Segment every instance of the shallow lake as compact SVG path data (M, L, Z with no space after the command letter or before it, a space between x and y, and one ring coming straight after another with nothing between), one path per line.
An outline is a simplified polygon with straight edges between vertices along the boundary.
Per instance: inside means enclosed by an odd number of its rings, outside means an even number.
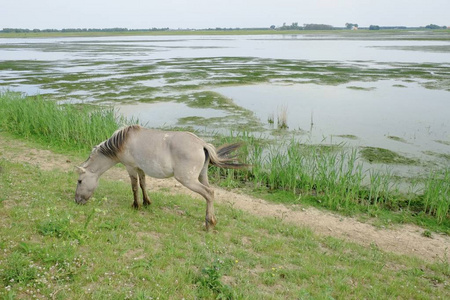
M248 86L218 88L213 90L230 98L238 105L253 111L262 122L266 122L269 118L273 118L275 125L266 124L267 127L276 126L278 116L286 109L286 123L289 129L302 131L305 137L314 143L329 142L345 142L349 144L388 148L395 151L408 152L416 155L424 151L449 151L448 146L436 141L441 141L450 137L450 93L442 90L428 90L414 83L401 83L391 80L374 82L357 82L336 86L326 86L310 84L278 85L269 84Z
M252 57L278 59L323 60L336 61L397 62L411 62L415 63L426 62L449 63L449 41L411 40L396 40L394 36L382 39L371 40L369 39L339 38L334 35L310 35L288 34L284 35L238 36L158 36L126 37L108 37L19 39L0 39L0 60L73 60L86 59L137 60L162 59L212 57Z
M411 156L449 157L450 151L450 44L448 36L438 40L416 39L413 32L412 38L389 36L374 38L370 36L304 35L222 36L164 36L77 38L0 39L0 88L32 94L48 94L62 102L114 105L124 116L136 118L152 127L188 125L192 128L212 132L234 130L238 129L271 135L276 131L276 137L280 134L267 119L275 119L285 109L288 129L283 131L286 136L295 135L314 143L343 143L358 146L382 147ZM442 162L448 165L448 158Z

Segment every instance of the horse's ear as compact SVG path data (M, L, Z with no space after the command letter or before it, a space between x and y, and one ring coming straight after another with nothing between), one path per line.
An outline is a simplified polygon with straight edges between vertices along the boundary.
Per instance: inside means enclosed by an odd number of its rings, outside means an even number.
M80 174L87 172L86 171L86 169L82 167L78 166L75 167L77 172Z

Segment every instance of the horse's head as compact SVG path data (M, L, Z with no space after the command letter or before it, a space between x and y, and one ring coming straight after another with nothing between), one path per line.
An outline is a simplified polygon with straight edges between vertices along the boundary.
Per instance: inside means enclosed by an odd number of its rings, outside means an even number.
M98 181L99 177L98 174L92 172L82 167L77 167L79 175L75 197L76 203L81 204L85 204L89 199L92 195L98 185Z

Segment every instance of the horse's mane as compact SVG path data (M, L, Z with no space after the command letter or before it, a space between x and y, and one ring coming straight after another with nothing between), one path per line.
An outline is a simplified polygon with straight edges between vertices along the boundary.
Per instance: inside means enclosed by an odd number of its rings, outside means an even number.
M132 125L120 129L114 132L112 136L108 139L99 144L95 149L95 150L104 155L110 158L116 159L118 154L121 152L122 148L126 141L128 136L129 136L130 132L136 131L141 129L142 127L138 125Z

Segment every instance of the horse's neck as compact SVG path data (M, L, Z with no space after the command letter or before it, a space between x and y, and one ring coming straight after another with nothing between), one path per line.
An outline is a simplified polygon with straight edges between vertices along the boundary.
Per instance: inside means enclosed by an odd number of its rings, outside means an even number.
M87 168L93 173L99 174L97 175L100 176L109 169L118 163L118 162L114 160L103 155L100 154L95 157L95 159L90 159L89 163Z

